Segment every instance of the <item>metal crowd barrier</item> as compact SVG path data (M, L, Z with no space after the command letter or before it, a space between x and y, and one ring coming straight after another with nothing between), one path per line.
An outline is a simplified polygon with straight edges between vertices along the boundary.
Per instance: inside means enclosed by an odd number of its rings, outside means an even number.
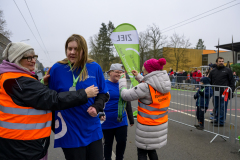
M172 83L172 87L176 86L175 85L175 84L180 83L195 84L199 84L199 82L202 77L196 77L196 78L185 76L169 76L170 80Z
M206 90L203 95L204 99L204 106L201 108L206 108L207 101L209 101L208 111L203 115L204 123L204 129L203 131L211 133L215 135L210 142L211 143L219 136L225 140L229 139L231 141L235 141L235 144L238 139L237 130L239 124L237 122L237 118L240 118L237 114L237 101L239 100L237 97L237 92L234 93L234 98L228 99L226 103L222 96L222 92L227 89L229 89L229 94L232 94L232 91L230 87L224 86L206 85L202 85L203 89ZM198 123L196 111L197 111L196 102L193 98L197 91L198 87L202 87L197 84L178 83L176 89L172 89L171 92L172 97L171 102L169 109L169 120L191 127L194 127L194 123L196 126ZM197 89L192 90L186 89L189 85ZM212 88L213 95L211 98L209 93ZM215 123L210 123L215 120L217 121L216 125L212 125ZM224 121L223 126L220 124L220 120ZM214 117L213 120L210 120L210 117ZM235 99L235 104L233 103ZM212 113L212 116L209 114ZM220 118L222 115L222 119Z

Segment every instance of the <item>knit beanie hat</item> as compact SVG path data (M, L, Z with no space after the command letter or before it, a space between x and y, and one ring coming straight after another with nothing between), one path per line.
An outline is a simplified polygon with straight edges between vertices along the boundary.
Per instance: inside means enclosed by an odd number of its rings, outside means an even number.
M200 83L201 82L204 84L210 84L211 81L210 78L206 77L204 77L200 79Z
M9 62L13 63L16 59L22 55L27 51L29 50L33 50L33 49L30 45L20 42L14 43L10 42L12 43L9 43L3 52L3 59L8 59L9 61Z
M164 65L166 64L166 60L164 58L158 59L160 60L155 59L151 58L153 59L150 59L144 62L144 67L148 73L149 73L153 72L151 71L162 70Z

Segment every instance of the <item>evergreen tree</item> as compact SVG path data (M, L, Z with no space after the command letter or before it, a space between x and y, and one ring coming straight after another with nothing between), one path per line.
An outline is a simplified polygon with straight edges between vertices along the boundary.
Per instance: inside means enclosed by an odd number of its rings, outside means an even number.
M199 39L195 49L200 49L205 50L206 48L205 44L204 46L204 41L201 40L203 39Z
M109 23L107 25L104 23L101 24L101 27L98 34L93 37L90 37L90 56L101 66L103 71L105 71L109 70L111 64L119 62L119 58L118 56L114 56L114 47L111 41L110 36L115 28L112 22L110 20Z

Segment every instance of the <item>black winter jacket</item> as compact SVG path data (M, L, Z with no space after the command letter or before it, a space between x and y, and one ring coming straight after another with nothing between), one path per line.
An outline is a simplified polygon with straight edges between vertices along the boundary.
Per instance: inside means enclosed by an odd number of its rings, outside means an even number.
M209 75L210 80L211 78L211 83L209 84L214 85L223 86L227 86L231 87L233 93L235 89L233 74L232 72L228 67L227 69L224 65L223 67L217 67L212 70ZM220 88L220 94L221 96L223 92L224 92L225 88ZM215 91L219 91L219 87L215 87Z
M58 93L55 91L50 89L46 86L42 84L37 80L27 77L20 77L15 79L9 79L4 82L3 86L6 92L12 99L14 103L20 106L27 107L32 107L36 109L43 110L61 110L70 108L75 106L79 106L88 102L87 94L84 89L76 90L78 91L64 92ZM0 138L0 160L14 160L18 159L31 160L38 160L42 158L46 155L47 150L49 146L50 137L40 139L36 140L14 140L10 139Z

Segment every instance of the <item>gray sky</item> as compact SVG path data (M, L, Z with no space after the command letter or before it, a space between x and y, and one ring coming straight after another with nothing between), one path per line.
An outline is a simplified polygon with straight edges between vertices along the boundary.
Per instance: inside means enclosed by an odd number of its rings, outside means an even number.
M102 22L107 23L112 20L115 27L122 23L129 23L135 26L139 32L146 30L147 26L151 25L154 23L162 29L173 25L212 9L232 1L232 0L159 0L81 0L26 0L38 29L49 54L49 56L46 56L29 29L17 8L13 0L0 0L0 8L4 13L4 18L7 22L7 27L13 34L10 40L14 42L18 42L27 39L31 40L24 42L32 45L39 57L39 59L45 67L51 66L57 61L65 58L65 53L64 48L65 42L70 35L74 33L82 35L89 43L89 37L97 34ZM240 11L240 4L196 21L169 31L163 33L169 37L175 32L178 34L184 34L190 41L194 48L199 38L203 39L207 49L215 49L219 37L221 44L231 43L232 34L234 38L234 42L240 42L240 23L239 19ZM18 6L42 47L44 47L39 37L24 0L15 0ZM240 2L240 0L236 0L222 7L195 18L197 19L217 11L231 6ZM193 19L185 22L186 23L192 21Z

